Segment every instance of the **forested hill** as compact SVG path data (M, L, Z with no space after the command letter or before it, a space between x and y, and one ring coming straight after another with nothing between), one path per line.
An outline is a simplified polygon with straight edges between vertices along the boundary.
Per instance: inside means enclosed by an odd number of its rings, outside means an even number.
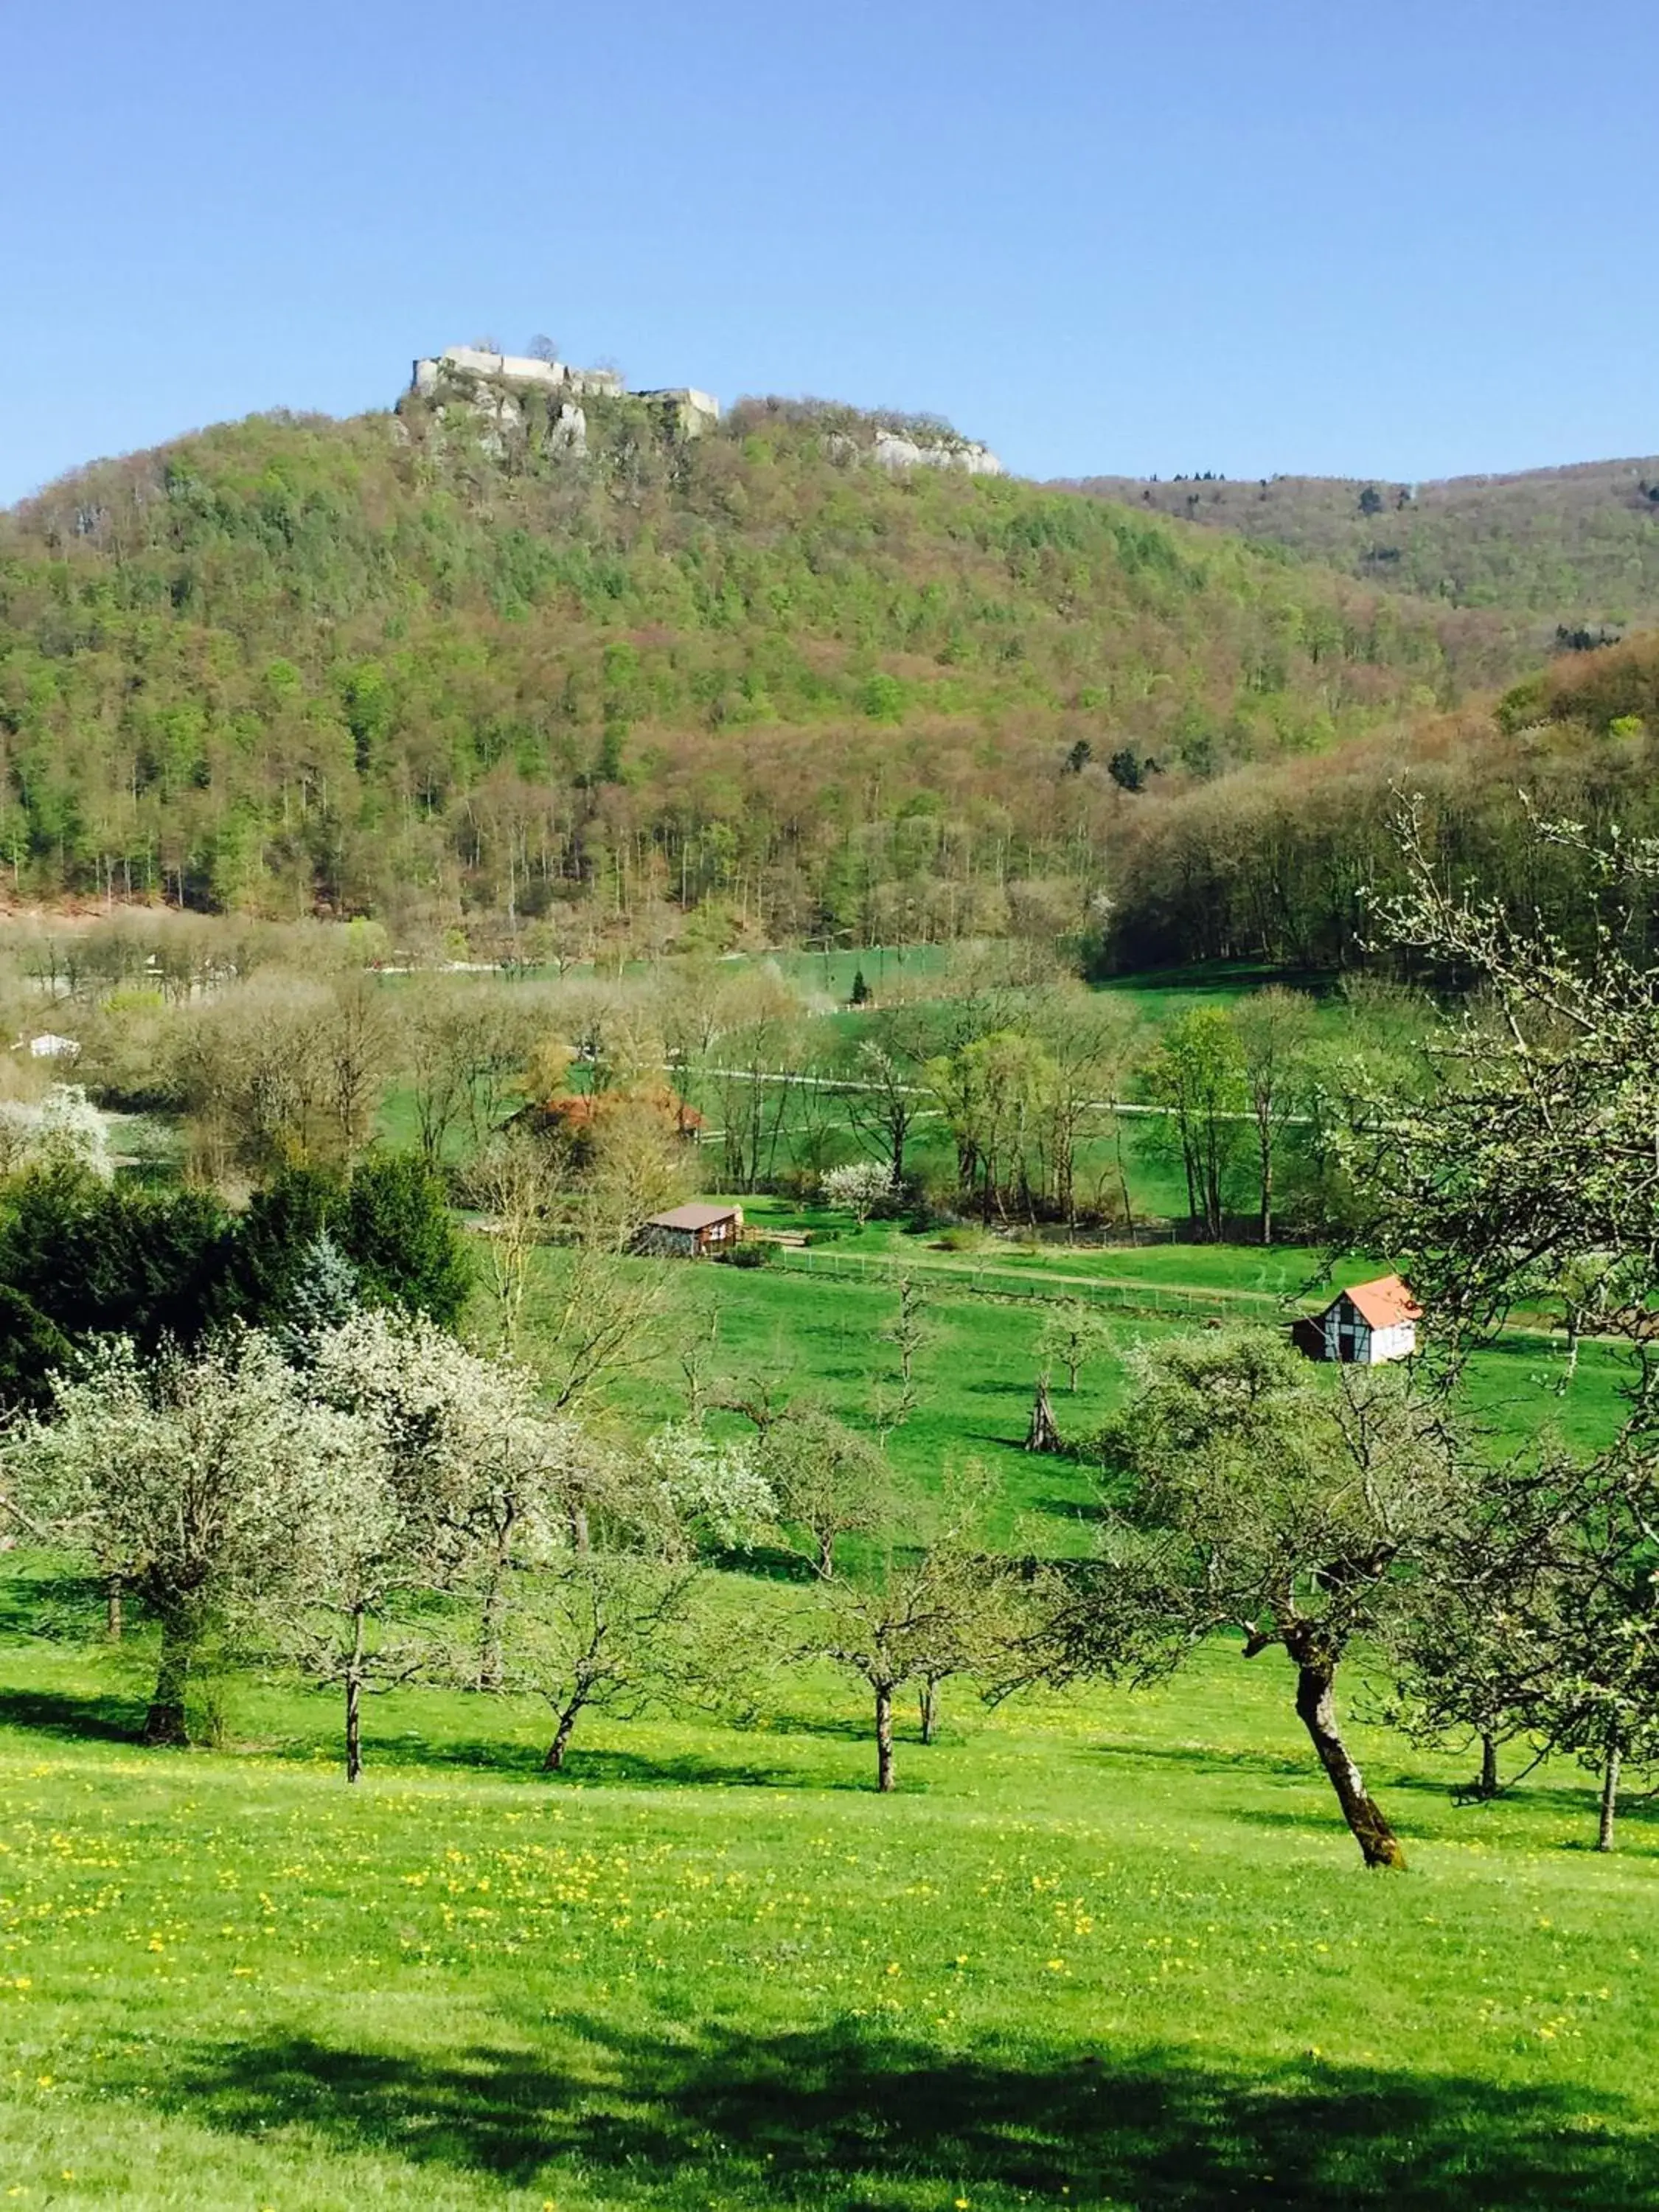
M1579 644L1599 640L1601 632L1659 623L1659 457L1407 484L1394 481L1292 477L1232 481L1208 475L1162 481L1107 476L1083 479L1075 488L1141 511L1160 513L1289 550L1363 580L1461 606L1530 612L1539 620L1540 647L1558 626Z
M532 410L488 448L477 419L410 398L393 417L254 418L84 471L0 520L0 859L17 896L161 895L196 905L283 913L377 911L407 931L485 919L655 943L942 935L1004 927L1020 901L1069 918L1143 775L1170 789L1237 765L1317 750L1517 673L1522 648L1514 623L1419 603L1076 494L923 468L892 475L870 463L871 422L823 407L748 402L711 436L686 440L638 400L589 400L586 458L571 456Z
M1565 653L1495 702L1418 719L1407 729L1360 738L1313 760L1246 766L1207 783L1156 793L1133 808L1114 845L1117 928L1107 951L1123 967L1241 957L1303 971L1356 963L1376 940L1376 896L1404 886L1397 831L1402 803L1414 803L1425 841L1447 884L1504 902L1520 921L1577 943L1596 909L1584 894L1596 867L1584 847L1659 837L1659 631L1602 650ZM1630 930L1650 953L1659 945L1659 902L1639 873L1629 879ZM1543 820L1575 823L1583 834L1537 838L1528 810Z

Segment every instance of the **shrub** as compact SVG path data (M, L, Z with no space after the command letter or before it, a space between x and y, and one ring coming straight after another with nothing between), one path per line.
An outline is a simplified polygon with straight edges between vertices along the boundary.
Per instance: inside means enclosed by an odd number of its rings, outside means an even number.
M774 1248L769 1243L751 1242L738 1243L718 1256L725 1264L739 1268L757 1268L768 1265L771 1259Z

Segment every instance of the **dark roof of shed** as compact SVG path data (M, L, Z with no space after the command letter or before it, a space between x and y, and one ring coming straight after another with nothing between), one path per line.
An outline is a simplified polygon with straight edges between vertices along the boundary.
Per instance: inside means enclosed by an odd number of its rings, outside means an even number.
M675 1207L650 1217L645 1226L696 1231L735 1218L740 1210L736 1206L690 1203Z

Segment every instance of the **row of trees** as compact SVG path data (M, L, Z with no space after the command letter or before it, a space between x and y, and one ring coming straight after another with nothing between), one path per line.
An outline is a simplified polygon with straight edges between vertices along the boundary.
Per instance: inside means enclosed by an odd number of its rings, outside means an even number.
M1164 1159L1181 1171L1193 1231L1219 1240L1248 1212L1261 1243L1271 1243L1287 1210L1304 1233L1340 1232L1356 1218L1357 1203L1342 1146L1363 1098L1381 1082L1410 1090L1423 1081L1422 1044L1433 1018L1431 1004L1401 988L1353 978L1327 1021L1310 995L1270 985L1228 1006L1203 1003L1154 1024L1132 999L1059 983L969 994L945 1008L902 1008L873 1013L823 1076L797 1070L797 1085L825 1087L864 1151L888 1179L891 1200L901 1198L922 1145L942 1122L954 1150L953 1201L986 1223L1134 1218L1126 1134L1137 1155ZM788 1077L768 1075L763 1111L781 1119L778 1088ZM796 1109L797 1129L812 1122L811 1106Z
M821 1020L803 991L771 967L690 961L624 980L508 981L443 974L384 978L343 963L329 970L256 961L176 999L124 985L76 1009L80 1073L111 1103L161 1107L185 1117L197 1170L220 1185L266 1176L285 1162L350 1163L371 1140L390 1091L431 1170L478 1161L519 1109L584 1091L608 1103L690 1103L718 1133L721 1185L743 1191L867 1160L884 1172L894 1205L927 1182L931 1197L995 1222L1132 1217L1126 1134L1181 1167L1193 1224L1213 1237L1246 1210L1267 1243L1286 1204L1305 1226L1328 1227L1346 1202L1334 1149L1360 1063L1404 1081L1428 1012L1406 990L1357 978L1344 987L1341 1024L1321 1024L1307 994L1270 987L1229 1010L1203 1003L1153 1026L1131 996L1085 991L1051 960L999 947L929 982L937 997L867 1006L851 1036Z
M209 1191L108 1177L75 1160L46 1164L11 1178L0 1200L0 1401L11 1407L46 1404L53 1372L102 1340L122 1337L146 1358L168 1346L190 1350L227 1325L272 1326L284 1318L322 1244L348 1273L356 1301L454 1324L470 1298L473 1273L441 1188L415 1157L377 1154L347 1172L318 1168L283 1170L235 1212Z
M659 1705L752 1716L787 1665L830 1663L867 1690L879 1790L895 1786L895 1701L912 1689L931 1741L943 1682L969 1675L984 1695L1092 1674L1145 1683L1219 1632L1237 1634L1247 1659L1279 1649L1293 1667L1293 1705L1368 1865L1401 1867L1404 1850L1346 1743L1336 1703L1340 1671L1356 1655L1393 1683L1389 1716L1419 1736L1480 1744L1471 1795L1495 1794L1503 1743L1578 1756L1601 1775L1600 1846L1610 1848L1621 1774L1659 1761L1659 1622L1654 1591L1659 1462L1631 1425L1612 1449L1580 1462L1556 1449L1496 1465L1459 1426L1445 1393L1396 1373L1342 1370L1333 1386L1265 1331L1197 1338L1137 1360L1131 1398L1091 1447L1103 1474L1103 1543L1089 1561L1010 1560L985 1547L983 1488L956 1482L925 1528L907 1511L901 1540L886 1464L877 1447L816 1407L748 1393L714 1400L748 1419L744 1434L715 1434L698 1418L621 1449L550 1400L530 1370L468 1350L428 1320L356 1306L349 1269L321 1243L275 1328L222 1334L193 1355L108 1338L54 1382L51 1407L15 1435L5 1453L4 1505L23 1531L79 1555L106 1589L111 1633L133 1599L161 1636L145 1740L184 1742L192 1675L210 1644L247 1663L289 1668L341 1692L347 1776L361 1773L363 1698L416 1680L544 1699L551 1715L545 1765L559 1770L584 1713ZM740 1601L719 1574L759 1547L795 1561L809 1588L750 1583Z

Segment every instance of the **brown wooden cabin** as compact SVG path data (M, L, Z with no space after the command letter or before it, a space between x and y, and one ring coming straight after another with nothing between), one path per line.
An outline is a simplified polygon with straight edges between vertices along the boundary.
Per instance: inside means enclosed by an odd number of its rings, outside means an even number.
M635 1250L657 1255L691 1258L716 1255L742 1242L744 1222L741 1206L728 1203L691 1202L672 1208L650 1218L642 1224L635 1239Z

